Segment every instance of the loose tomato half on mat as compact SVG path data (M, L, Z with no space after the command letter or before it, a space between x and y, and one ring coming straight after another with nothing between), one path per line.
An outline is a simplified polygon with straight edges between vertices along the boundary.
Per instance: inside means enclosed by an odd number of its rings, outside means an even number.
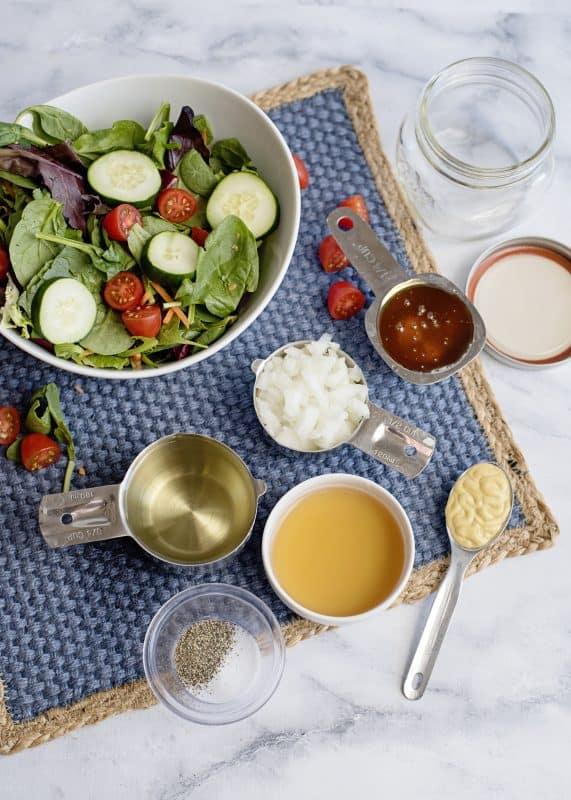
M365 295L358 288L348 281L339 281L331 286L328 293L328 306L329 312L333 319L340 320L347 319L355 315L364 307L365 301Z
M193 195L183 189L175 188L169 188L164 190L159 194L157 204L158 210L160 215L169 222L178 223L183 222L189 219L195 214L197 207L197 202Z
M21 441L20 452L22 462L25 468L30 471L36 471L57 462L61 455L61 449L57 442L46 435L38 433L32 433L26 435Z
M113 310L124 311L133 309L139 305L144 293L144 287L142 282L134 273L127 271L121 271L106 282L103 293L105 301Z
M349 261L332 235L327 235L320 244L318 252L321 265L325 272L332 273L337 272L349 265Z
M8 253L4 248L0 247L0 284L2 284L6 281L8 274L10 263Z
M292 155L295 165L297 171L300 188L302 190L308 187L309 183L309 173L307 167L302 159L296 154L292 153Z
M157 303L152 305L138 306L134 309L123 312L122 319L125 326L131 335L136 337L153 338L157 336L160 330L162 321L161 310Z
M9 406L2 406L0 409L0 445L10 445L15 441L20 432L21 426L20 415L16 408Z
M338 207L345 207L352 210L367 223L369 222L369 212L365 200L362 195L356 194L347 198L340 203Z
M142 221L141 215L137 208L129 204L120 204L107 214L103 220L103 227L110 238L117 241L126 242L131 228L136 224L141 225Z

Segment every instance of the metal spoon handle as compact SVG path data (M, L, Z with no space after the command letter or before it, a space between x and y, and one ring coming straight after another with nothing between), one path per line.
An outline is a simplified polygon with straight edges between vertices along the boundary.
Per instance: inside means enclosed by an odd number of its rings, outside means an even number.
M471 554L457 553L453 551L449 569L436 595L424 628L404 681L402 691L406 698L410 700L416 700L421 698L427 686L442 643L448 628L460 594L465 571L472 558Z
M380 241L370 226L366 223L354 212L346 208L337 208L329 214L327 220L328 226L333 236L351 263L378 298L382 298L392 287L408 279L408 275L386 247ZM339 222L344 219L349 219L353 227L346 229L340 227Z

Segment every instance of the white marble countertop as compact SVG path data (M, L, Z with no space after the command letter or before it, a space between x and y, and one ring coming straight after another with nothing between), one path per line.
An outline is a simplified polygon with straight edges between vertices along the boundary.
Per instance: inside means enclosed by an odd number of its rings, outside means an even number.
M570 797L569 744L571 732L570 556L569 451L570 368L533 373L514 370L485 358L486 371L522 450L564 533L555 549L503 563L469 580L425 699L413 705L399 693L402 674L428 605L398 608L371 622L319 637L289 651L285 679L273 700L251 719L227 728L209 729L185 725L158 708L128 714L73 733L51 743L0 760L1 800L88 799L154 800L219 799L383 797L468 800ZM417 10L400 10L372 2L307 0L263 4L142 0L79 2L68 0L3 0L0 33L0 119L10 119L18 109L98 79L139 72L181 72L218 80L248 93L327 66L351 62L367 72L385 148L392 157L398 123L427 78L445 64L470 55L494 55L516 60L537 74L550 90L558 113L557 172L553 187L536 215L518 230L570 241L571 107L569 103L571 12L567 0L551 1L551 15L543 15L541 0L513 0L507 3L479 2L479 13L463 12L458 2L411 3ZM429 241L444 272L462 284L481 244L451 245Z

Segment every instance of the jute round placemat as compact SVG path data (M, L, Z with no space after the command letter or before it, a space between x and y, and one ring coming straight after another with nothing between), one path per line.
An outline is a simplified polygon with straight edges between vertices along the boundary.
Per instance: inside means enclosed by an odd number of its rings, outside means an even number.
M266 110L336 88L341 91L358 140L373 175L378 192L401 234L410 263L417 272L436 271L436 266L423 241L382 149L368 90L367 78L353 67L341 67L315 73L253 96L254 101ZM483 373L478 360L462 371L461 378L467 396L497 460L510 474L516 495L527 520L525 527L511 529L473 563L470 574L510 556L515 556L550 547L558 531L557 524L532 479L522 454L516 445ZM145 681L141 679L109 690L96 693L74 704L49 710L27 722L14 723L4 701L3 687L0 683L0 753L8 754L39 744L75 729L128 710L148 707L156 701ZM447 567L447 557L432 562L414 572L398 602L416 602L435 589ZM290 647L327 629L305 620L296 620L283 627L286 643Z

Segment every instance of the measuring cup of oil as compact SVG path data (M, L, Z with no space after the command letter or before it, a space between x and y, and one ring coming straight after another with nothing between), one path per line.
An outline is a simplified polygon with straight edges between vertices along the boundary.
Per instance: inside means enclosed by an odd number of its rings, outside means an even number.
M366 332L376 351L392 370L402 378L416 384L432 384L448 378L473 360L483 348L486 336L483 320L474 306L452 281L436 273L423 273L410 278L365 222L349 208L337 208L328 217L329 229L351 263L376 295L365 316Z
M121 484L43 496L39 510L39 527L48 546L54 548L130 536L152 556L170 564L185 566L203 566L220 562L236 554L246 543L251 533L257 513L258 500L266 491L265 483L254 478L245 464L233 450L210 437L188 433L177 433L159 439L147 447L134 459Z
M434 436L411 423L372 403L368 397L368 388L362 372L354 360L339 348L337 344L322 338L319 342L304 340L284 345L264 359L257 359L250 365L256 377L253 389L253 402L257 417L269 437L282 446L298 452L312 453L329 451L343 444L348 444L361 450L387 466L391 467L411 479L421 473L431 460L436 444ZM272 426L265 412L263 395L264 375L281 359L285 359L297 350L303 352L312 347L322 351L323 357L334 356L343 361L354 383L362 387L360 404L364 413L359 417L353 417L353 423L347 423L346 433L342 432L339 440L324 446L316 443L312 446L304 446L291 438L285 440ZM332 395L338 395L340 388L331 387ZM313 415L318 413L316 408Z

